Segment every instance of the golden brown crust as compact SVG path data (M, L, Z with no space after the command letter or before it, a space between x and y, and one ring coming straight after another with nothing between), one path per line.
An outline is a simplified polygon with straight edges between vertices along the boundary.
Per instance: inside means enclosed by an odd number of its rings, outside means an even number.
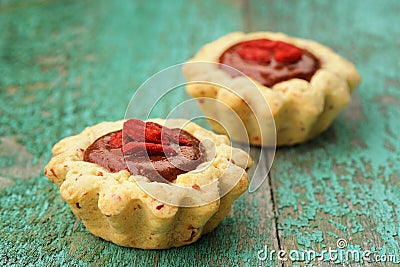
M261 91L268 103L275 122L277 137L277 145L291 145L308 141L327 129L340 111L349 103L351 94L360 82L360 76L353 64L340 56L330 49L314 41L290 37L282 33L264 32L244 33L237 32L226 35L215 41L204 46L189 62L218 62L220 55L227 49L237 43L248 40L264 38L275 40L281 40L307 50L316 56L320 61L320 68L313 76L310 82L298 79L291 79L276 84L270 88L263 85L256 81L253 81ZM217 86L197 83L186 86L189 94L195 97L210 97L222 102L236 111L245 124L251 144L259 145L263 144L267 145L272 142L268 138L268 129L262 129L264 140L261 139L261 134L253 114L245 102L251 103L255 101L251 96L245 96L243 101L236 95ZM246 91L246 88L237 89L242 77L233 78L215 65L188 64L184 66L184 75L188 81L209 81L225 85L230 84L232 89ZM211 105L199 105L205 114L219 120L223 123L228 120L230 115ZM224 133L223 129L214 123L210 123L214 130ZM244 87L255 86L248 83ZM231 137L235 140L235 132Z
M174 186L150 181L144 176L134 176L125 170L112 174L100 166L92 163L83 161L83 151L95 140L105 134L121 129L124 121L112 122L104 122L94 126L86 128L82 133L62 140L54 146L53 151L54 156L46 166L44 171L49 180L56 184L60 191L61 195L69 205L72 211L85 225L88 230L94 234L119 245L147 249L159 249L182 246L196 241L201 235L214 229L227 214L233 202L247 189L249 182L245 169L251 166L252 162L248 155L243 151L230 147L228 139L224 136L214 134L193 123L175 120L152 120L158 123L170 126L180 126L184 124L183 128L201 141L208 139L215 145L215 155L209 154L210 165L200 171L193 171L178 176ZM203 201L204 205L192 207L180 207L160 201L157 194L174 203L182 203L189 200L197 204ZM237 181L226 188L226 192L222 192L225 182L234 172L237 177ZM231 163L230 158L236 159L236 164ZM169 195L174 195L174 199L168 199ZM196 189L191 187L196 184Z

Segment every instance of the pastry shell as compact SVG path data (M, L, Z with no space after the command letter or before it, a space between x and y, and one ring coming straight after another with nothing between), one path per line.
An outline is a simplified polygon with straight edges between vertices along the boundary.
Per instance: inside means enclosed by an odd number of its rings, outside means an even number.
M83 155L86 148L98 138L108 133L122 129L124 121L110 122L104 122L87 128L80 134L63 139L53 147L53 157L44 169L45 174L59 189L61 195L68 204L75 216L83 222L90 233L122 246L146 249L162 249L182 246L195 242L200 236L213 230L229 212L234 201L247 189L249 182L248 176L245 170L252 165L252 159L242 150L233 148L229 145L229 141L224 135L217 135L193 123L180 120L167 120L156 119L152 121L162 124L168 122L168 127L184 125L183 129L190 133L201 141L208 140L211 145L207 150L207 159L210 163L208 167L201 171L197 172L192 171L179 175L174 185L155 182L150 182L146 177L131 175L126 169L113 174L97 164L83 161ZM152 189L151 193L174 197L177 204L194 196L201 197L203 191L206 201L201 205L183 207L163 202L145 190L146 186ZM228 185L225 193L220 190ZM208 149L213 149L213 153L208 154ZM232 175L238 177L231 181Z
M287 145L292 145L305 142L315 137L328 128L341 110L351 101L351 94L360 82L361 78L354 65L350 62L337 54L333 50L314 41L290 37L282 33L266 32L243 33L239 32L234 32L206 45L192 58L187 62L210 62L219 63L219 58L223 52L233 45L243 41L266 38L272 40L280 40L307 50L316 56L320 62L320 67L309 82L305 80L295 78L280 82L270 87L265 86L255 80L243 86L243 77L232 77L216 64L187 64L182 68L187 82L200 81L207 81L211 84L199 83L193 83L186 86L187 93L196 98L201 97L213 98L225 104L234 110L244 123L248 133L250 143L256 145L274 145L270 138L271 127L269 123L263 124L269 118L263 118L256 120L254 114L250 108L254 108L258 97L245 92L255 85L261 92L268 104L275 123L276 133L276 145L280 146ZM223 125L231 119L231 115L206 102L201 104L199 100L199 106L205 115L213 118ZM211 122L210 124L215 131L225 133L224 129L218 124ZM211 83L227 85L238 95ZM235 132L229 136L237 140Z

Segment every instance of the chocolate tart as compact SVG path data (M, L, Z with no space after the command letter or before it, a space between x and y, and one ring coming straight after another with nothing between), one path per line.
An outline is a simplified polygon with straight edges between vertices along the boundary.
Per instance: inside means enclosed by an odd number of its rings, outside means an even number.
M361 78L354 65L329 48L314 41L290 37L282 33L264 32L245 33L234 32L204 46L188 63L199 62L213 62L218 64L187 64L182 68L186 79L190 83L186 87L188 93L195 98L212 98L224 104L234 110L244 123L248 134L250 143L256 145L274 145L269 138L271 129L269 123L263 123L269 118L256 119L252 110L256 109L256 104L261 98L269 104L270 112L275 122L276 134L276 145L280 146L297 144L305 142L315 137L328 128L341 110L348 104L351 98L351 94L360 82ZM233 117L209 102L202 100L199 105L205 115L212 118L220 123L210 123L213 129L221 134L226 132L220 125L229 124ZM252 86L256 86L260 92L259 96L245 91ZM213 84L229 85L230 90L226 90ZM254 83L243 83L244 75ZM235 133L233 132L230 137L239 141Z
M246 171L252 164L251 158L242 150L230 147L228 138L223 135L217 135L193 123L182 120L167 120L155 119L145 122L134 120L101 123L87 128L79 134L59 141L53 148L53 157L44 169L45 174L59 189L61 196L68 204L75 216L82 221L89 232L104 239L122 246L146 249L163 249L182 246L195 242L202 235L212 231L229 212L233 203L248 187L249 181Z

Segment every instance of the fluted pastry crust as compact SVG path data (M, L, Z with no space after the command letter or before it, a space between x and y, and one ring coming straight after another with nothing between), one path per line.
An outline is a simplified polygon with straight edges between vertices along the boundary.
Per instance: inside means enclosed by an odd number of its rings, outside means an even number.
M72 211L84 224L91 233L117 244L123 246L147 249L161 249L185 245L194 242L202 235L213 230L228 213L234 201L247 189L249 181L246 171L252 164L252 160L244 151L231 147L227 138L222 135L217 135L191 122L185 124L183 128L202 142L206 139L211 140L214 147L213 153L207 153L209 166L200 171L193 171L179 175L173 185L151 182L146 177L131 175L126 169L113 174L100 166L93 163L83 161L84 150L98 138L108 133L122 129L124 120L116 122L104 122L87 128L80 134L63 139L53 147L53 157L44 169L45 174L59 189L61 195L69 205ZM160 194L162 200L172 196L174 203L202 198L205 204L192 207L182 207L162 202L156 194ZM157 119L152 121L162 124L168 121L168 127L183 125L182 120L163 120ZM234 175L237 179L230 180ZM226 193L222 191L225 185ZM145 189L150 189L151 195Z
M277 146L298 144L310 140L328 128L341 110L349 103L351 93L359 85L361 78L353 64L337 54L333 50L314 41L290 37L282 33L266 32L243 33L237 32L226 35L213 42L206 45L192 58L187 62L213 62L218 63L222 53L235 44L248 40L261 39L280 40L294 45L310 52L320 60L320 67L309 81L296 78L277 83L271 87L267 87L253 79L253 81L269 104L270 109L275 122L277 141ZM260 100L241 92L241 95L245 101L238 100L238 96L211 84L195 83L186 86L188 93L194 97L207 97L214 98L232 108L244 122L249 136L250 143L257 145L269 145L268 130L261 124L262 129L258 131L258 124L245 102L252 103ZM238 86L243 77L237 77L233 78L227 73L216 65L204 64L186 64L183 69L187 81L207 81L219 84L228 85L235 91L245 92L246 88ZM199 106L205 114L223 123L229 120L229 114L207 103ZM215 123L210 123L216 132L224 133L223 129ZM247 82L245 86L255 86ZM235 132L230 136L235 139ZM262 136L260 132L265 132Z

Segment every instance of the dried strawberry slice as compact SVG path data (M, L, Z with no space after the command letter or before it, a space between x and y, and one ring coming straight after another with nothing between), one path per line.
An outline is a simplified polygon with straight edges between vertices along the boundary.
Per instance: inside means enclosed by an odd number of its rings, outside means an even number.
M119 131L111 135L109 142L109 144L111 147L112 148L121 148L122 146L122 131Z
M156 128L151 124L146 123L140 120L134 119L130 119L124 123L123 129L124 133L125 134L131 139L135 141L142 142L147 142L152 143L161 144L161 132L160 130Z
M254 40L246 41L240 44L237 50L237 53L242 59L250 61L255 61L261 63L271 63L271 56L273 55L275 60L279 62L286 63L296 62L301 59L303 54L303 50L291 44L281 41L275 41L267 39L258 39Z
M242 47L238 48L237 52L241 58L245 60L261 62L268 63L271 61L270 51L266 50L262 48L254 47Z
M181 135L179 135L179 145L188 146L192 146L193 144L183 136Z
M147 122L145 123L146 127L147 128L159 130L160 130L161 132L162 128L166 128L161 125L153 122Z
M252 40L241 43L240 46L241 47L245 48L248 47L255 48L253 47L261 48L269 50L272 50L277 44L277 42L271 40L265 39L259 39L255 40Z
M146 142L158 143L169 144L169 142L168 138L164 133L163 131L166 131L167 128L160 125L156 123L151 122L147 122L145 123L146 131Z
M303 54L303 50L295 46L284 42L278 41L277 40L277 45L275 49L274 50L275 52L274 57L276 61L286 63L295 62L301 59L301 58Z
M146 122L146 127L147 125L151 128L154 129L158 128L161 132L162 131L163 142L165 145L165 141L168 141L168 139L176 143L178 143L181 145L188 146L192 146L192 143L188 140L182 135L177 133L177 132L172 130L168 128L152 122Z
M124 123L123 133L127 135L127 142L122 147L122 153L129 155L134 155L138 156L146 154L150 156L155 155L177 155L177 152L170 146L170 142L185 146L191 146L193 145L185 136L180 134L180 130L175 129L173 130L152 122L145 122L135 119L130 119Z
M135 119L130 119L125 122L123 126L123 132L126 136L135 141L141 142L145 141L145 136L144 132L145 124L143 121Z
M161 144L148 143L140 142L129 142L122 147L122 152L126 155L135 155L137 156L142 155L146 155L146 153L150 156L161 155L159 156L167 155L172 156L177 155L177 152L170 147L168 146L164 146Z
M167 129L165 132L165 133L168 137L169 138L174 142L180 144L178 145L188 146L192 146L192 143L188 140L181 134L180 135L180 130L178 131L174 131L170 129Z
M145 132L145 142L150 143L161 144L161 132L158 130L153 129L149 128L146 125Z

